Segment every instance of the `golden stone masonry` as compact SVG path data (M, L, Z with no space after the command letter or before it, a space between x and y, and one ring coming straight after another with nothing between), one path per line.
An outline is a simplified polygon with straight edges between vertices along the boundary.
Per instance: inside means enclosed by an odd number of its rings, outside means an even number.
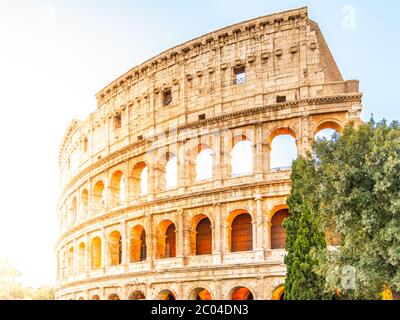
M308 18L306 7L239 23L205 35L170 49L134 68L97 93L98 107L85 121L73 121L67 129L59 154L59 161L62 191L58 206L60 237L56 246L58 287L57 299L203 299L282 299L284 292L283 284L285 276L284 251L285 234L281 223L289 215L285 201L290 191L290 167L275 168L270 165L272 140L281 135L292 135L299 155L309 151L316 134L327 127L339 131L349 122L360 123L361 97L358 81L343 79L317 24ZM245 147L252 159L244 172L234 166L235 149L240 144ZM198 162L200 157L210 160L199 170Z

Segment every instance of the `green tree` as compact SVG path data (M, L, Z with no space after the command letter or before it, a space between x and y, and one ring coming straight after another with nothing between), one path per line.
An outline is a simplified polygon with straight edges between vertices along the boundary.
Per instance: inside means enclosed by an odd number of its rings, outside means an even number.
M289 207L290 215L284 222L284 227L287 233L286 246L287 254L285 258L285 262L287 267L287 276L285 282L285 300L303 300L326 299L330 296L325 293L325 282L324 275L316 272L319 261L317 253L326 251L326 243L318 217L316 209L318 208L317 193L318 183L317 174L313 161L302 158L298 158L293 164L292 177L292 187L291 194L287 201Z
M337 253L333 258L321 259L322 263L329 264L322 268L330 282L327 286L340 288L341 293L349 298L358 299L380 299L383 287L386 285L395 291L400 291L400 128L398 123L394 122L389 125L384 121L376 123L373 120L356 128L348 126L339 138L328 141L319 141L314 146L315 158L314 162L318 178L314 184L318 185L319 213L325 224L325 229L332 228L341 240ZM340 286L340 271L342 267L347 265L352 266L356 269L356 277L355 288L348 290Z

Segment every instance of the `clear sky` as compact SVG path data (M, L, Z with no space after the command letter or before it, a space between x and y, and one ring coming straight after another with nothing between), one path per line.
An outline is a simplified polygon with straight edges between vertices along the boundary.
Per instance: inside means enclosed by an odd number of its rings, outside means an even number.
M244 1L214 0L102 1L0 0L0 101L1 113L0 138L1 148L0 167L2 171L0 181L0 258L8 258L24 275L23 280L28 284L36 285L53 282L55 273L54 245L57 237L56 204L59 192L57 162L58 148L66 128L72 118L85 119L96 107L95 94L107 84L134 66L173 46L224 26L267 14L308 5L310 18L319 24L345 79L359 79L364 96L363 119L367 120L372 112L376 119L399 119L396 95L399 83L400 66L398 58L400 53L398 13L400 9L400 1L350 0L327 0L311 1L289 0L248 0ZM349 12L355 12L355 20L348 21Z

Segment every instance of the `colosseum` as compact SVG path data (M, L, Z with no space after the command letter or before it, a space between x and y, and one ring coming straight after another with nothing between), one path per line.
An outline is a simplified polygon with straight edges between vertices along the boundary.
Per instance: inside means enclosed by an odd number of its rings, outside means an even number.
M284 259L285 235L281 222L289 215L286 199L290 192L290 165L272 161L279 136L287 138L296 156L309 151L317 133L328 128L339 132L346 124L360 121L362 95L357 80L344 80L317 24L308 18L307 8L300 8L239 23L202 36L170 49L134 68L108 85L97 94L97 109L84 121L73 120L67 129L59 153L59 162L62 190L58 204L60 236L56 246L58 287L56 299L135 300L141 299L158 300L278 300L283 298L285 271Z

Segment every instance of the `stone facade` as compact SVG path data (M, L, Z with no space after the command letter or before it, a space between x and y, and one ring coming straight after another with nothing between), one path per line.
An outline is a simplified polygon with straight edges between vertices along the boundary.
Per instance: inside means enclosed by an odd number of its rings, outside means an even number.
M271 142L279 135L290 135L295 138L298 155L309 151L316 134L322 129L331 128L340 131L348 122L360 122L361 100L357 81L344 81L316 23L308 18L306 7L239 23L205 35L166 51L124 74L97 94L98 108L86 121L73 121L67 130L59 154L59 161L62 191L58 206L61 235L56 247L58 286L57 299L233 299L237 298L280 299L285 275L284 252L274 232L282 231L273 216L286 209L285 201L290 191L290 168L270 168ZM244 141L251 142L252 172L237 175L232 172L231 157L235 144ZM212 158L212 177L196 181L196 156L209 148ZM176 159L177 179L170 185L166 184L167 168L172 159Z

